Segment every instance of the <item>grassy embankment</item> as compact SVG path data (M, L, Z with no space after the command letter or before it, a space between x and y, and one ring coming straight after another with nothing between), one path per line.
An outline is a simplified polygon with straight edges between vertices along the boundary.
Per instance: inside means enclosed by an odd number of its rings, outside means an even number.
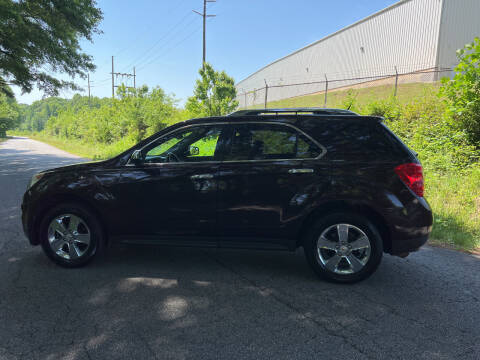
M103 144L97 144L93 145L80 140L61 138L49 135L42 132L30 132L14 130L7 133L12 136L23 136L46 143L60 149L75 155L85 158L97 160L106 159L110 158L116 155L134 145L132 142L122 141L107 145Z
M357 106L363 106L376 101L382 100L386 100L392 96L394 91L392 85L375 86L355 89L356 90L329 90L327 97L327 108L343 108L347 98L353 98ZM295 97L277 101L268 102L267 106L270 108L283 108L306 107L324 107L324 93L317 94ZM422 97L426 89L431 89L435 90L439 88L439 83L423 84L425 83L412 83L410 84L399 84L397 91L397 98L400 103L404 103L416 98ZM253 108L263 108L264 104L261 104L250 107Z

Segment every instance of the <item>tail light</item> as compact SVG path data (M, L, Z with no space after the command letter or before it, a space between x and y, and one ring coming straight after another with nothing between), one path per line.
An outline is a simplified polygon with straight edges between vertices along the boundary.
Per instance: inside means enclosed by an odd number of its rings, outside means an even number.
M423 170L421 164L411 163L405 163L394 168L395 172L404 183L419 197L423 197L424 193L424 187Z

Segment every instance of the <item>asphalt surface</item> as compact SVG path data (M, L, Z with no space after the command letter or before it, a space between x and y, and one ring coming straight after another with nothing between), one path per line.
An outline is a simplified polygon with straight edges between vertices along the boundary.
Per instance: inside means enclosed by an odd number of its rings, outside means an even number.
M301 249L296 253L148 247L118 247L111 249L106 258L81 269L63 269L50 262L39 247L30 247L21 229L20 206L23 193L31 176L37 171L83 160L44 144L24 138L14 138L0 145L0 359L306 359L480 359L480 257L427 246L406 259L385 256L377 272L366 281L353 285L337 285L318 280L306 265Z

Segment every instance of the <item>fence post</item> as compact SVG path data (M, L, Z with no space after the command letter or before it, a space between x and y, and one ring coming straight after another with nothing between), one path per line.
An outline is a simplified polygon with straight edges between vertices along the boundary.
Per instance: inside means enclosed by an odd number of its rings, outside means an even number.
M325 75L326 83L325 92L324 107L325 108L327 107L327 103L328 87L328 79L326 73Z
M264 106L265 110L267 108L268 96L268 85L266 81L266 79L264 79L265 83L265 102Z
M395 78L395 82L394 97L398 96L397 95L398 81L398 79L399 76L396 65L395 67L395 70L396 74Z

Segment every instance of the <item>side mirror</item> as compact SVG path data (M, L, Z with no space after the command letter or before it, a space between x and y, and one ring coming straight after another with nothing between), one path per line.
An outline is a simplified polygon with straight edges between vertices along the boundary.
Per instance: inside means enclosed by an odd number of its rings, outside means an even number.
M191 156L192 155L199 155L199 148L195 146L190 146L189 151Z
M141 151L142 150L135 150L132 154L130 159L132 160L130 161L136 165L141 164L143 161L143 157Z

